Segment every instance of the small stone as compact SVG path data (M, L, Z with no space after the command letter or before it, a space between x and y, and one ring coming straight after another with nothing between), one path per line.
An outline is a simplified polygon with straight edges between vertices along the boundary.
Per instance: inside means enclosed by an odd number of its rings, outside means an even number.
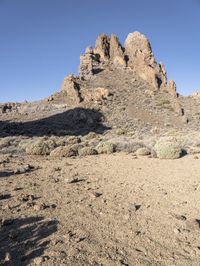
M31 202L35 199L34 195L31 195L22 193L19 197L18 199L21 201L26 202L28 201Z
M45 204L41 203L42 204L35 204L33 207L35 211L37 211L44 210L47 206Z
M78 243L86 239L86 236L81 236L76 239L74 240Z
M142 147L144 148L140 148L136 151L136 155L141 156L147 156L151 154L151 152L148 148Z
M44 258L42 257L38 257L33 260L33 261L35 264L36 265L40 265L44 262Z
M4 261L7 262L11 261L11 256L9 252L7 252L5 256L5 257Z
M71 178L67 178L63 181L65 181L65 183L70 184L77 183L85 180L86 179L82 179L77 177L78 178L73 177Z
M178 234L182 231L179 229L175 228L174 231L175 234Z
M130 213L131 212L134 211L134 212L138 211L141 207L141 204L133 203L135 204L131 204L129 208Z
M97 198L101 196L102 196L103 193L99 192L94 192L92 193L94 197L95 196Z

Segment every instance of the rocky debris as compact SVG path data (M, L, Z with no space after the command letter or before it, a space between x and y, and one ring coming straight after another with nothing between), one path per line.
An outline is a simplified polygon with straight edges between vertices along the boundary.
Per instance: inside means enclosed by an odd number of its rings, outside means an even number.
M200 96L200 92L193 92L191 96L197 98L199 98Z
M3 103L5 104L1 104L0 107L0 113L18 112L16 111L18 111L18 107L21 105L17 103Z
M108 98L110 94L109 89L101 87L96 87L98 88L90 89L81 89L81 94L85 102L102 102L102 100L107 99L108 99Z
M96 102L100 101L100 103L103 99L107 99L110 94L109 90L106 88L101 87L93 88L92 89L79 84L79 80L72 75L67 77L64 80L61 90L64 93L66 93L66 96L71 103L76 105L77 104L81 103L82 101L86 102L90 102L92 101Z
M23 167L16 168L14 171L14 174L22 174L33 171L35 168L34 166L27 164L29 165L27 165Z

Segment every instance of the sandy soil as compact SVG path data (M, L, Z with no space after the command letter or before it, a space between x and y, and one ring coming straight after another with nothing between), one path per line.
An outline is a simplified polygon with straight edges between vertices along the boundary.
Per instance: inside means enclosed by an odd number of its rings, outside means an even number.
M0 156L0 216L1 220L0 235L0 265L104 265L108 266L131 265L199 265L200 257L200 212L199 208L200 196L200 162L192 156L187 156L177 160L162 160L150 158L142 158L134 159L134 155L122 153L118 154L91 156L80 158L71 158L57 159L49 157L25 156Z

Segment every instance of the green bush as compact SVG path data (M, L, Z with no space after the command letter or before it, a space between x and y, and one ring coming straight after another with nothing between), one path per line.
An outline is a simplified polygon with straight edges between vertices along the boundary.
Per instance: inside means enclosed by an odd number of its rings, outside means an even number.
M71 146L62 146L58 147L51 151L50 156L55 157L70 157L75 156L77 155L77 151Z
M182 148L181 148L179 143L178 142L166 141L158 141L154 147L158 158L163 159L177 159L181 157L182 152Z
M94 155L98 154L97 153L97 152L94 148L90 147L84 147L78 150L78 154L81 156Z
M114 144L109 142L100 142L96 147L95 149L97 150L98 154L110 154L114 152L115 151Z
M26 148L26 152L27 154L36 155L46 155L50 154L51 150L55 148L56 144L53 140L48 140L40 139L29 143L27 143Z

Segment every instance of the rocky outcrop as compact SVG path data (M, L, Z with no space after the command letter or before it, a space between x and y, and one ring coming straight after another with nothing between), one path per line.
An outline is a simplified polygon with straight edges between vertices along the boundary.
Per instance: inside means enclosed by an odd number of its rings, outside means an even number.
M155 90L163 89L167 85L167 81L166 72L163 65L157 64L154 57L151 46L147 38L143 35L138 32L133 32L135 33L130 33L125 41L125 51L128 58L128 66L134 70L138 75L152 85Z
M95 48L87 48L85 54L80 56L80 66L79 70L81 79L89 79L93 76L107 69L121 68L125 70L129 69L133 70L138 76L144 80L149 83L151 88L156 91L168 91L171 95L176 96L176 86L174 81L170 81L168 85L167 80L167 74L165 70L164 65L157 63L154 57L150 43L146 37L142 34L138 32L134 32L129 34L125 41L123 48L118 39L115 35L108 36L104 34L100 35L97 39ZM130 80L132 77L130 75Z
M106 88L101 87L97 87L97 88L90 89L86 88L82 88L81 90L81 94L83 98L84 101L87 102L102 102L102 100L108 99L108 98L110 95L110 93L108 89Z
M80 80L72 75L69 76L64 79L64 81L61 90L64 93L66 93L66 95L71 103L78 104L82 102L82 101L87 102L100 102L104 99L107 99L109 95L110 94L108 89L106 88L101 87L93 88L92 89L87 87L81 86L79 83Z
M62 92L66 92L67 96L71 101L72 102L76 104L80 103L82 100L82 98L80 92L80 88L76 78L72 75L71 75L67 77L66 77L63 82L61 90Z
M191 96L196 98L200 98L200 92L193 92Z
M176 89L176 85L174 81L172 80L171 79L167 85L167 90L171 95L176 97L177 96L178 96Z

